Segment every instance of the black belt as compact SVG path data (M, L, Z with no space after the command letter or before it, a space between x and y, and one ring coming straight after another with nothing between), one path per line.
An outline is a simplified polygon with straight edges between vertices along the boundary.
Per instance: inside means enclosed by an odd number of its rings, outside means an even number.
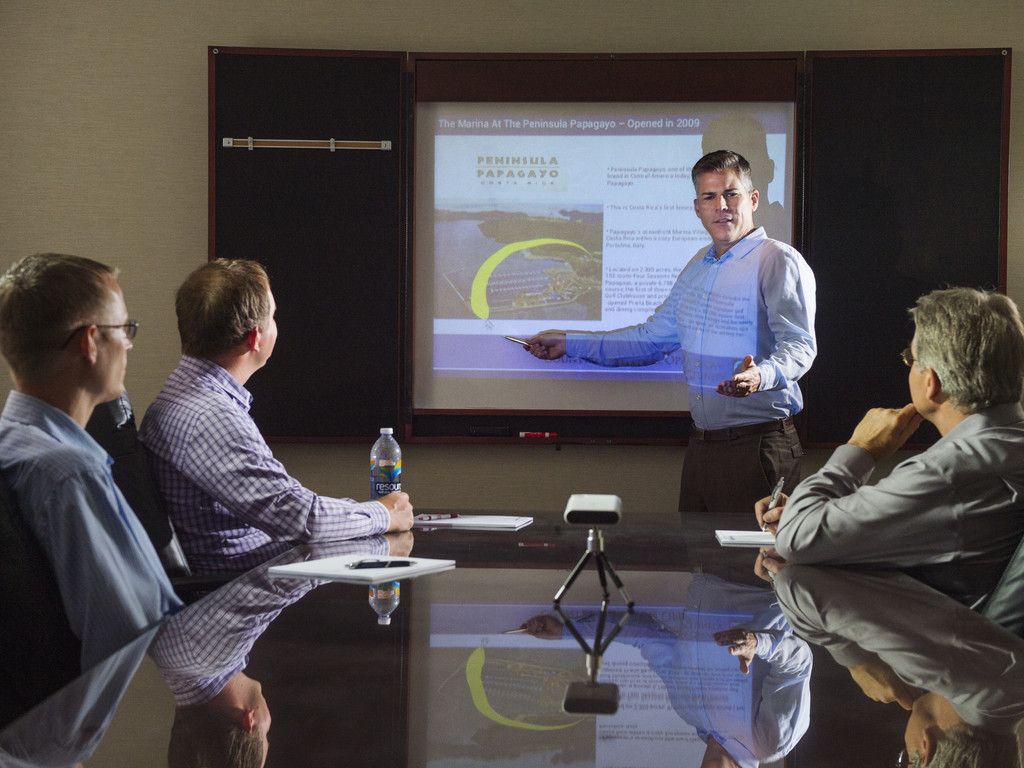
M694 426L691 432L691 437L705 441L726 441L752 435L776 432L782 432L794 425L791 416L787 418L768 422L713 430L703 430Z

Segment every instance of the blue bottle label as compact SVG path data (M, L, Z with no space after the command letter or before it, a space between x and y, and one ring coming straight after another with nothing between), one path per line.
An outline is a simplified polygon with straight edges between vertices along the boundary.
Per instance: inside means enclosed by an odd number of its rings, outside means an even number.
M394 492L401 491L401 458L397 461L386 461L370 462L371 483L370 493L373 498L378 498Z

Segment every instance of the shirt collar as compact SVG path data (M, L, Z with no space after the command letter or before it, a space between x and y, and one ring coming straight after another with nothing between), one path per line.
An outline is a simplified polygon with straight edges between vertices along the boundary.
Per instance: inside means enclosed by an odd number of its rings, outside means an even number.
M33 396L13 390L9 394L2 415L3 419L35 428L40 430L60 443L77 447L98 456L103 456L106 463L111 466L113 460L102 446L65 412Z
M1024 422L1024 406L1018 402L1011 402L996 405L969 415L955 426L936 443L968 436L987 428L1006 426L1011 424Z
M741 259L768 238L763 227L757 227L737 242L725 253L721 257L715 258L715 247L713 243L708 247L703 258L704 261L710 263L722 263L731 258Z
M179 367L184 371L197 378L203 379L238 403L245 411L249 410L252 400L252 395L247 389L236 381L226 369L208 359L186 356L182 357Z

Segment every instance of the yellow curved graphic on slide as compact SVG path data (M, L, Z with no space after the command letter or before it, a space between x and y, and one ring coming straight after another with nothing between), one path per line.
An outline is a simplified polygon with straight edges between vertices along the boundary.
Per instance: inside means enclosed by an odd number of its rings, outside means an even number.
M544 725L526 722L505 717L492 708L487 698L482 679L482 672L485 659L485 652L483 648L477 648L470 654L466 664L466 676L473 703L479 712L489 719L501 725L527 730L538 731L551 731L569 728L578 724L581 720L559 725Z
M499 264L512 254L521 251L548 245L562 245L576 248L590 255L589 251L578 243L566 240L551 238L541 238L510 243L504 246L486 259L479 269L474 278L471 289L471 309L481 319L488 319L490 310L486 297L487 286L492 273Z

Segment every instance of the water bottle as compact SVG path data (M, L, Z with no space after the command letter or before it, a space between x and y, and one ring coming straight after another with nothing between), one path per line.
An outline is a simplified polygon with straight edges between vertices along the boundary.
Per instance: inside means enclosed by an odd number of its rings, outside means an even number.
M370 454L370 498L375 499L397 491L401 491L401 474L402 470L401 449L393 436L393 429L389 427L380 428L380 436L372 446Z
M378 625L389 625L391 621L390 617L399 604L400 596L400 583L395 581L369 585L369 603L378 616Z

